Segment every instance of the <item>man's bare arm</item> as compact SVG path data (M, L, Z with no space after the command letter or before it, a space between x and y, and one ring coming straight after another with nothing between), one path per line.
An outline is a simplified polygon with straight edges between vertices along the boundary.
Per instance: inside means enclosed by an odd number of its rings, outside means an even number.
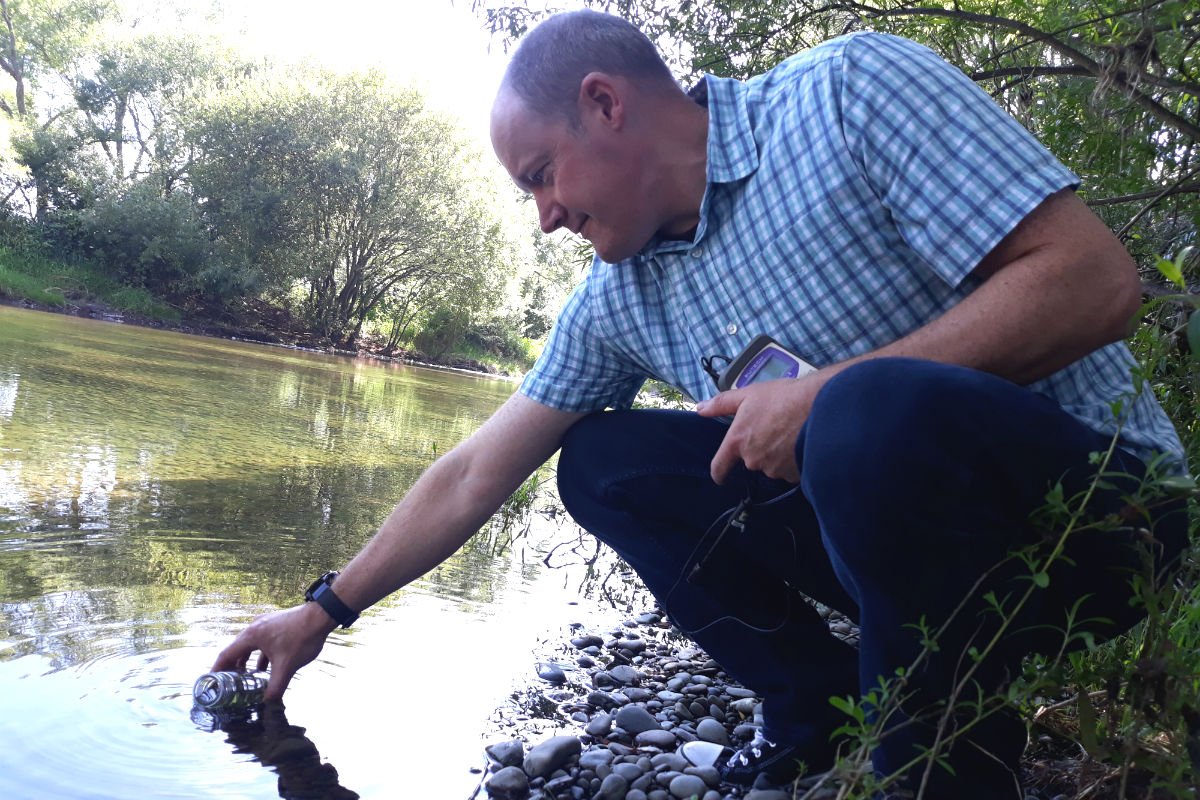
M1063 191L1050 196L993 249L973 271L985 281L964 300L937 319L882 348L820 370L793 381L773 381L723 393L697 408L703 416L737 415L712 465L713 478L719 482L739 460L771 477L799 480L792 445L819 389L836 374L856 362L887 356L908 356L972 367L1024 384L1043 378L1102 346L1126 336L1142 294L1134 262L1114 235L1071 191Z
M565 432L582 414L557 411L529 399L516 393L472 436L432 465L399 503L369 543L339 574L333 589L348 607L360 611L434 568L464 544L528 476L558 449ZM219 656L213 669L245 669L252 652L259 651L258 669L271 667L271 680L267 696L268 700L280 699L296 671L316 657L336 623L315 603L307 603L255 619Z

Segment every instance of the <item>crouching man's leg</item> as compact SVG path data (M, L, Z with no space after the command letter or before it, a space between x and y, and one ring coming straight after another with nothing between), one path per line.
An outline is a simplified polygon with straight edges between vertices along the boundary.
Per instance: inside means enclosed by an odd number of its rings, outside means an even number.
M977 699L976 685L988 694L1001 687L1031 649L1059 647L1070 606L1084 597L1077 616L1111 619L1096 632L1111 636L1134 622L1138 612L1129 605L1131 574L1144 564L1133 528L1077 533L1067 540L1066 559L1058 560L995 649L977 666L969 648L984 650L1001 619L981 597L990 590L999 598L1016 597L1034 583L1028 566L1008 553L1046 540L1048 532L1030 522L1031 513L1045 506L1048 489L1061 479L1066 498L1086 489L1095 471L1088 454L1106 451L1110 443L1045 398L990 374L910 359L883 359L854 366L832 379L819 395L796 447L804 491L814 508L836 573L859 607L861 634L859 657L860 683L867 689L917 663L902 688L910 697L900 713L888 718L888 730L873 755L878 775L906 772L909 790L920 786L927 761L920 753L936 743L939 707L959 685L964 701ZM958 777L934 765L924 798L1020 798L1015 769L1025 741L1023 726L1009 714L990 716L950 750L949 761ZM1108 470L1133 476L1099 492L1091 499L1089 519L1103 518L1125 506L1124 496L1146 469L1138 459L1118 449ZM1183 514L1174 513L1154 526L1160 564L1178 554L1186 536ZM953 617L931 652L925 652L915 624L934 631ZM975 716L969 711L950 719L943 736Z
M678 627L691 635L727 672L764 698L764 734L772 743L749 768L766 770L780 780L794 775L798 759L812 771L829 767L835 751L829 735L841 721L828 697L857 694L856 651L831 636L825 622L792 587L851 615L855 613L831 569L810 507L799 491L767 507L752 506L743 529L730 529L712 549L727 512L748 497L760 503L794 488L742 470L720 487L711 481L709 464L727 428L722 423L686 412L632 411L596 413L578 422L566 435L558 467L561 498L575 521L613 548L636 571ZM753 774L731 776L736 780L753 781Z

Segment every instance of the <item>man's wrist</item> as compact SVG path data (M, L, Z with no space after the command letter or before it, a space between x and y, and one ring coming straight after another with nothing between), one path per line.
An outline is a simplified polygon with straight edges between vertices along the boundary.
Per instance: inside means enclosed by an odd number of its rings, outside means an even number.
M325 573L313 582L305 592L305 600L320 606L334 622L345 628L351 627L360 615L344 603L332 588L334 580L338 576L338 572L330 571Z
M306 617L305 622L310 629L325 638L338 627L338 623L322 608L315 603L305 601L300 608L301 613Z

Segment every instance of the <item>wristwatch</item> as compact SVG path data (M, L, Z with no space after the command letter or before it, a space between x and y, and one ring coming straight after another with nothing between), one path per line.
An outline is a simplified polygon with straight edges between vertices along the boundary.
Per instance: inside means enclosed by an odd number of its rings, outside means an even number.
M328 571L315 580L307 589L304 595L305 602L315 602L336 622L343 628L348 628L358 619L359 614L348 607L332 590L332 583L339 573L335 571Z

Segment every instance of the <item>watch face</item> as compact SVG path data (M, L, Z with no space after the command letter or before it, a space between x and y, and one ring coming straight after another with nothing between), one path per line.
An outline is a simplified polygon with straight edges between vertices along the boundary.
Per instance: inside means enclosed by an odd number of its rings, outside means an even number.
M306 601L314 601L315 595L322 586L329 586L338 573L335 571L330 571L323 574L312 583L305 592L304 597Z

